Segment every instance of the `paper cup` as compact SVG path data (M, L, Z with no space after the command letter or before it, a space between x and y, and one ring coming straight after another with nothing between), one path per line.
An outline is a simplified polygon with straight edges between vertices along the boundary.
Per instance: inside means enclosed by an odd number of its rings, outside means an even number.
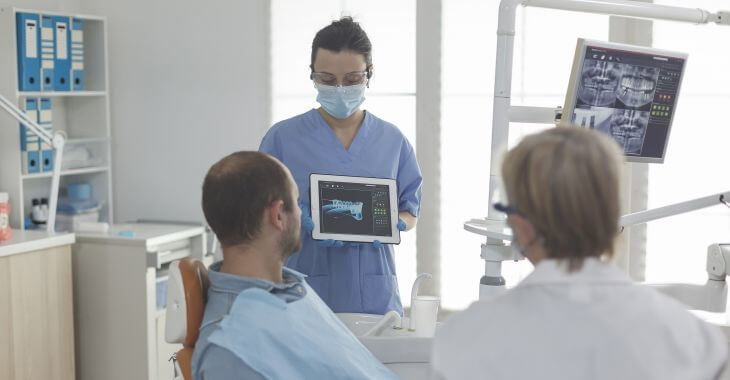
M413 301L411 308L411 318L415 318L415 335L422 337L433 337L435 332L438 310L441 298L433 296L417 296Z

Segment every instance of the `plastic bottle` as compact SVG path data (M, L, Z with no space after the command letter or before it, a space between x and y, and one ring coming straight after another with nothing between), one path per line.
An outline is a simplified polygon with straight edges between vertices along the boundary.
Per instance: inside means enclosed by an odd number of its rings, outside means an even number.
M10 240L12 233L12 231L9 224L10 212L9 196L8 193L0 192L0 241Z
M40 199L34 198L32 200L31 219L33 223L37 226L41 226L44 225L45 221L40 203Z
M49 211L48 200L47 198L41 198L40 204L41 210L43 223L46 223L48 219L49 215Z

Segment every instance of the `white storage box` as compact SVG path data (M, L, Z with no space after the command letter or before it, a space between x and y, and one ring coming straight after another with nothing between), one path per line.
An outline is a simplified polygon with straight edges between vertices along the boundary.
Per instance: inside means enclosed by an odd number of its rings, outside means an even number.
M99 222L99 211L95 211L77 214L68 214L58 213L56 217L56 231L61 232L74 232L80 222Z

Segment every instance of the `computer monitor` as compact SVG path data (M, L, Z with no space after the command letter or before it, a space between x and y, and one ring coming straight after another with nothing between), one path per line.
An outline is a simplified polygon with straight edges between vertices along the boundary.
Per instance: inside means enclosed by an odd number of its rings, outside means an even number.
M615 43L578 39L569 85L561 120L560 126L575 126L596 129L611 136L623 149L627 161L636 162L663 163L687 58L687 54Z

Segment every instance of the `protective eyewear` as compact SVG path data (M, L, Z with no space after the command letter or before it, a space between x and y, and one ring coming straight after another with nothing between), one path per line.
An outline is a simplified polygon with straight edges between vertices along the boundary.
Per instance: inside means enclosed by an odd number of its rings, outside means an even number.
M339 86L343 87L364 84L368 78L368 71L357 71L355 72L351 72L344 75L341 83L339 83L336 75L324 72L312 72L310 78L316 82L314 83L330 86Z
M494 209L507 215L518 214L519 214L519 212L515 207L501 203L502 202L498 202L493 204Z

